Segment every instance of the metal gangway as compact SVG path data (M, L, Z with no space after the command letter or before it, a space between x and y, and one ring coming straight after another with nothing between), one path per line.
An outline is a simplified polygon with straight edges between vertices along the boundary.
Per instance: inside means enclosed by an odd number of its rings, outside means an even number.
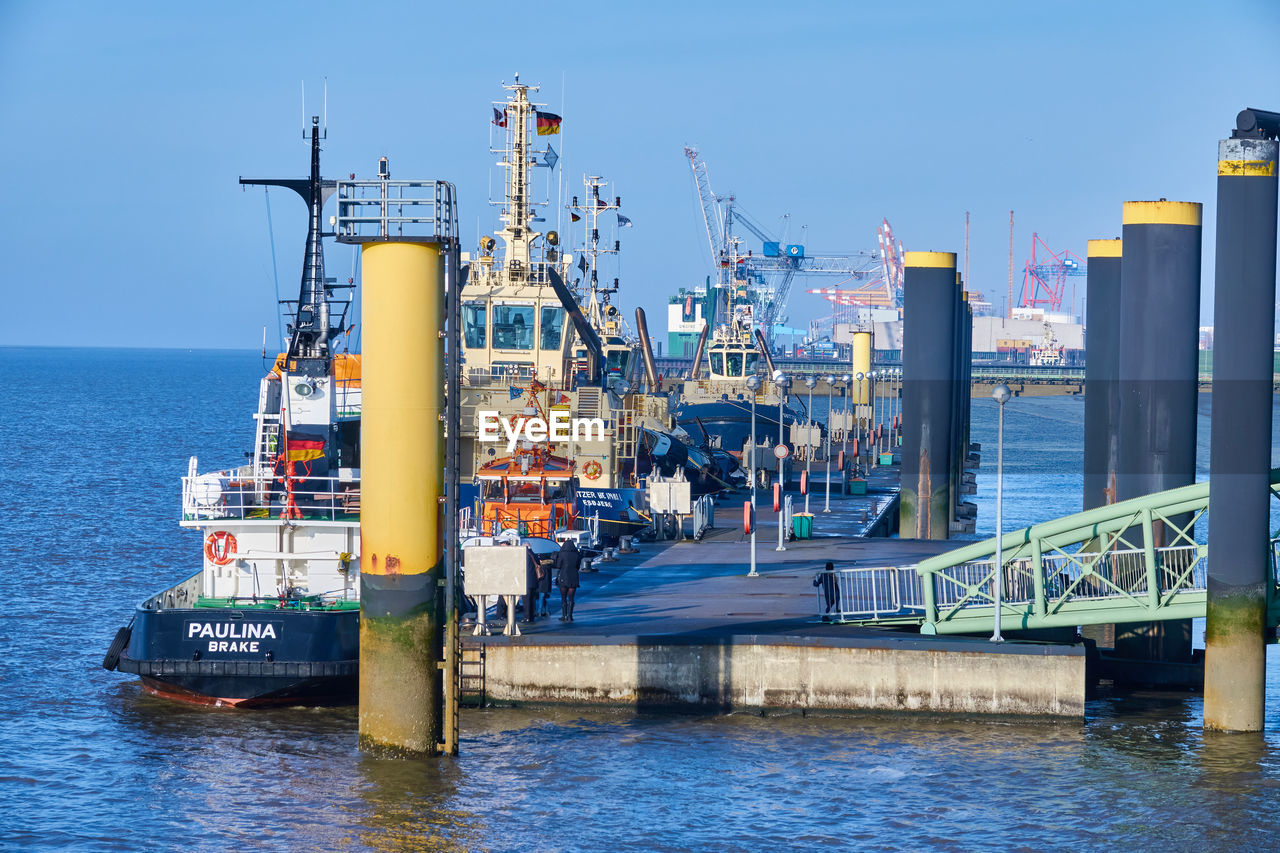
M1002 536L1000 618L1002 631L1204 617L1207 594L1207 527L1210 483L1202 482L1085 511L1010 532ZM967 545L909 566L852 567L817 573L818 613L827 621L858 624L917 626L922 634L992 633L996 596L995 538ZM1270 541L1271 582L1268 586L1268 625L1280 623L1279 540ZM1280 469L1273 469L1270 477L1272 495L1280 495Z

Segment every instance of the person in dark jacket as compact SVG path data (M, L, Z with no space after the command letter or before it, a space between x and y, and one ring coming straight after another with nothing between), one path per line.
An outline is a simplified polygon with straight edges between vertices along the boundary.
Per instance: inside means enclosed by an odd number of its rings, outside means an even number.
M825 565L824 570L814 578L813 583L815 587L821 586L825 605L823 620L827 619L830 612L839 602L840 594L839 581L832 562L828 561Z
M580 552L572 539L566 539L556 557L556 583L560 591L562 602L562 612L561 621L573 621L573 615L576 591L579 586L579 570L582 558Z
M553 583L553 574L554 562L551 566L546 564L539 558L537 567L538 577L537 597L538 601L538 616L545 617L549 615L548 610Z
M525 606L525 622L533 622L536 617L536 607L539 583L538 572L539 567L533 553L532 548L526 548L526 583Z

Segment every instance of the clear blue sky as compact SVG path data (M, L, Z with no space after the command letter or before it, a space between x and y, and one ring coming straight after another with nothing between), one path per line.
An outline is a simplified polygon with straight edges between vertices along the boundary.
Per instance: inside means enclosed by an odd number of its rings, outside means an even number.
M576 189L585 170L612 178L635 227L623 232L622 305L644 304L656 333L664 328L666 294L709 273L702 227L683 144L700 146L717 192L734 191L754 217L771 226L786 212L814 250L873 249L876 225L886 216L908 249L962 251L964 211L971 211L971 287L999 298L1007 288L1008 210L1017 216L1016 259L1021 265L1036 230L1053 246L1083 253L1087 238L1119 236L1122 201L1161 198L1206 202L1204 316L1211 314L1215 148L1243 106L1280 109L1280 3L1270 0L1228 2L860 3L570 3L490 4L78 3L0 2L0 151L7 201L1 213L5 318L0 344L216 347L255 347L276 317L263 195L236 185L239 175L302 175L307 167L300 85L307 82L308 114L319 111L322 80L328 77L329 135L323 162L326 175L373 174L378 155L390 155L395 176L447 179L459 186L467 243L496 224L487 200L494 159L487 150L490 103L516 70L564 117L560 167ZM271 196L282 291L296 293L306 219L302 203L277 191ZM797 319L824 310L817 298L799 294L792 310ZM345 276L352 256L346 246L329 253L330 271Z

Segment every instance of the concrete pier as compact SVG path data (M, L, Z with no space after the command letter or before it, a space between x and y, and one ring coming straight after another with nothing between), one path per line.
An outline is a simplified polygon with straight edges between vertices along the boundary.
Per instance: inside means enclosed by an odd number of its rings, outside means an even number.
M783 555L770 551L758 577L747 577L749 540L737 525L713 529L701 542L641 543L639 552L599 566L599 573L584 574L574 623L565 624L552 617L522 627L522 637L468 637L463 641L472 652L483 645L485 698L496 702L623 706L644 710L794 712L879 710L1081 717L1084 713L1086 653L1083 645L1025 642L994 645L981 638L924 636L911 632L821 622L814 574L829 559L837 565L907 565L949 549L951 542L858 537L895 511L896 467L873 470L868 496L832 501L832 516L819 516L814 539L791 542ZM776 516L760 512L761 541L768 541Z
M1214 376L1215 385L1212 403L1210 526L1206 615L1205 728L1232 731L1261 731L1264 725L1266 590L1270 572L1269 533L1273 353L1277 231L1277 142L1272 138L1234 138L1220 141L1218 166Z

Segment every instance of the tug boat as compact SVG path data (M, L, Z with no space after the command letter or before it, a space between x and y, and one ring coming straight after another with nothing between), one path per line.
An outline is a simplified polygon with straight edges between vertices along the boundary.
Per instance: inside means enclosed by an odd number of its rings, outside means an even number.
M325 277L320 213L337 184L319 177L320 127L312 118L310 178L297 179L240 179L242 184L286 187L299 193L309 206L310 216L299 298L286 303L290 338L288 347L260 383L254 443L249 464L201 474L194 456L182 481L182 527L201 532L203 557L201 570L138 605L129 624L119 630L103 662L104 668L137 675L148 693L208 705L248 706L349 703L356 699L358 667L360 507L359 448L361 398L360 355L334 352L345 333L353 284L340 285Z
M524 390L537 382L545 410L558 409L573 418L601 419L603 432L555 443L554 454L566 459L587 491L626 491L638 486L636 463L642 428L669 430L671 401L658 388L652 358L639 358L648 338L628 335L613 299L620 284L601 280L600 259L620 252L621 241L604 239L601 232L630 222L620 212L621 198L609 195L607 182L599 176L585 176L583 197L575 196L569 206L570 226L579 221L584 235L580 252L567 251L560 233L544 225L544 201L535 201L534 172L538 167L555 169L558 158L551 143L560 132L560 120L533 100L539 87L517 81L503 85L508 97L493 104L493 152L505 173L502 198L498 200L500 229L479 239L478 251L462 253L469 272L462 293L461 476L469 481L501 455L502 448L482 437L478 426L486 414L510 419L522 415Z
M724 321L704 328L695 351L691 375L684 383L675 411L676 426L687 433L708 454L728 454L741 463L745 445L749 443L752 431L751 393L756 395L755 414L757 441L778 437L780 402L783 427L789 432L792 425L804 420L804 416L780 397L770 379L774 366L762 335L754 331L753 305L744 286L730 286ZM759 391L753 392L747 387L747 378L758 374L763 381ZM726 470L726 477L735 473Z

